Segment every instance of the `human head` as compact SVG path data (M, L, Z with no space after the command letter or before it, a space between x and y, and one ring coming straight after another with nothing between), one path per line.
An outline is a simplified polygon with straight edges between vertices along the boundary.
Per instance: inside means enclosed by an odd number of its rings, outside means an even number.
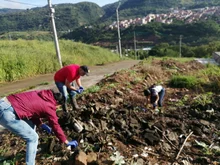
M144 95L147 96L148 96L152 93L151 92L149 89L145 89L144 91Z
M80 65L79 72L80 76L88 75L89 71L90 73L89 69L86 65L82 65L81 67Z

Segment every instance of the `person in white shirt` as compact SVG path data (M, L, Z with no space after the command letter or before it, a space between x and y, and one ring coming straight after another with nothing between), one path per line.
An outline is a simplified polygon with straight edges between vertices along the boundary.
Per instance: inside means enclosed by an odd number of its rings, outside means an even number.
M147 101L146 105L148 109L148 107L149 101L152 105L154 110L158 107L156 106L162 107L163 100L165 95L165 89L164 87L160 85L155 85L155 84L153 85L147 89L144 90L144 95L146 96L147 100Z

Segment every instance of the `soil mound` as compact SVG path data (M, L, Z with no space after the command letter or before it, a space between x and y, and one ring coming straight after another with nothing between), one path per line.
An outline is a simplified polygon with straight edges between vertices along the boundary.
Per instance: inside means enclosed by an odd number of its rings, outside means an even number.
M58 111L59 121L67 136L78 141L79 145L74 154L63 145L59 144L56 138L39 130L40 138L39 152L37 158L37 164L59 163L63 165L68 164L76 164L76 158L82 150L86 155L87 163L82 164L98 164L102 165L117 164L127 164L131 165L136 164L140 165L151 164L219 164L220 160L219 136L220 128L219 122L220 116L220 107L219 102L220 96L216 95L213 99L214 101L204 105L202 103L194 104L193 99L200 97L199 93L183 88L170 88L167 82L174 73L179 72L185 74L195 72L204 68L200 63L193 61L182 63L172 60L163 61L154 59L150 65L142 62L130 69L117 72L112 75L107 77L91 88L77 99L82 110L69 112L68 115L64 115L62 111ZM145 104L146 100L143 93L144 89L155 83L161 83L166 89L166 95L163 106L158 113L151 109L147 109ZM17 137L7 132L1 135L0 141L1 149L6 151L2 157L13 157L19 153L22 155L25 154L25 143ZM190 98L193 102L182 103L185 97ZM76 129L75 123L79 124L83 127L82 131ZM24 158L16 162L18 163L24 162Z

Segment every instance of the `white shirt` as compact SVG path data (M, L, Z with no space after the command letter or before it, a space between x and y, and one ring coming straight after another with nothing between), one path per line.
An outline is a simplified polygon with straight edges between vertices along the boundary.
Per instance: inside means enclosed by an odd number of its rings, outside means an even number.
M160 85L155 86L153 89L152 87L153 92L154 90L157 95L160 91L161 93L161 90L164 88Z

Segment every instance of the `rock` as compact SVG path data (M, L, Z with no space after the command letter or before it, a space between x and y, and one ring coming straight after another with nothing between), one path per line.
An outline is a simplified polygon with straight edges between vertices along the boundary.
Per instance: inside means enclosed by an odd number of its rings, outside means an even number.
M200 120L200 122L204 125L208 127L210 126L210 122L209 122L205 120Z
M87 165L87 157L86 153L82 152L84 151L79 151L79 152L75 157L75 165Z
M116 89L115 94L122 96L125 94L121 91L119 90L118 89L117 91Z
M97 154L93 152L91 152L87 154L87 163L93 163L97 161Z
M167 133L169 134L167 135L169 139L169 140L173 141L177 141L178 139L178 135L176 133L172 132L169 132L171 133Z
M137 160L136 164L139 165L144 165L144 160L140 158L138 159Z
M145 135L144 133L144 138L146 142L147 143L151 145L154 145L159 143L160 139L160 138L155 132L148 130L147 129Z

